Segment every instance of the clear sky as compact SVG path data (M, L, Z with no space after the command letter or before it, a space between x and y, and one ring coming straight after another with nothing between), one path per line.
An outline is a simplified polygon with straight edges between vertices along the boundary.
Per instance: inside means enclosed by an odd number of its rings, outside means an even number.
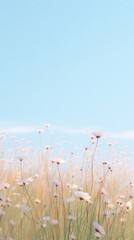
M134 1L118 0L36 0L6 0L0 2L0 129L5 125L30 126L40 126L46 121L55 126L88 127L96 126L105 131L121 132L134 130Z

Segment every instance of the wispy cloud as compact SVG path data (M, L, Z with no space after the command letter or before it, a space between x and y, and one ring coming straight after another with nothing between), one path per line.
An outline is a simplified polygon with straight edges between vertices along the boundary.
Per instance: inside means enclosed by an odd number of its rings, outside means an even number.
M134 139L134 130L130 131L128 131L114 132L109 134L111 137L121 139Z
M9 134L25 133L29 133L36 132L41 129L46 131L45 124L41 126L25 126L21 125L21 126L17 124L4 123L0 123L0 132L3 132ZM93 129L99 129L95 127L86 128L82 127L68 127L64 126L50 125L49 130L50 132L55 133L60 133L73 135L80 135L92 133Z
M79 135L86 134L87 130L86 128L75 128L71 127L73 128L69 127L57 126L53 126L51 127L50 127L49 131L53 133L57 133L55 134L59 133L71 135L74 135L72 134L77 135L78 134Z
M0 132L3 132L7 134L11 134L24 133L31 133L35 131L36 131L36 127L34 126L19 125L14 123L0 122Z
M87 127L87 128L82 127L76 128L78 127L72 127L58 126L54 126L50 128L50 131L56 132L58 131L63 133L81 135L86 134L90 134L97 129L97 131L101 128L97 127L89 127L91 128Z
M45 131L45 125L40 128L40 126L22 126L24 125L19 126L18 124L13 124L0 122L0 132L3 132L9 134L17 134L34 133L38 131L40 129L44 129ZM56 133L61 133L73 135L84 135L88 134L88 135L92 134L92 132L96 131L100 131L100 127L96 127L94 126L85 128L79 127L80 128L74 127L58 126L54 125L50 126L49 131L58 134ZM104 135L107 139L107 137L119 139L134 139L134 130L130 130L128 131L110 132L104 133Z
M35 131L35 128L31 127L4 127L0 129L1 131L2 132L10 134L25 133L31 133Z

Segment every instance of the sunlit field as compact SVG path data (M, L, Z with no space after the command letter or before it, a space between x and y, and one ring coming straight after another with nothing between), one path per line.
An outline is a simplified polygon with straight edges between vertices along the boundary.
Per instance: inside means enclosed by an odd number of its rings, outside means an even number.
M101 149L101 142L103 137L101 133L93 133L89 139L89 145L81 149L83 156L78 159L73 151L69 153L69 158L67 159L58 155L56 157L53 153L53 147L43 143L42 138L42 131L37 132L41 149L35 154L31 154L29 147L20 147L18 152L15 145L5 153L4 145L5 137L1 134L0 181L0 240L91 240L99 239L116 240L130 240L134 239L134 218L133 201L134 195L133 186L133 175L129 166L126 152L118 152L113 144L109 142L105 147L108 152L108 157L102 160ZM15 137L11 140L14 144ZM12 151L12 158L10 155Z

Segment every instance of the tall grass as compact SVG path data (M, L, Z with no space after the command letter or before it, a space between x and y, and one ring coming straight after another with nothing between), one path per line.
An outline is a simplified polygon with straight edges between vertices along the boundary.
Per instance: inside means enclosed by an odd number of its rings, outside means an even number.
M18 163L9 162L2 151L0 162L0 240L11 240L72 240L76 239L81 240L97 239L120 240L129 240L134 239L134 220L133 201L134 195L132 177L131 171L125 162L120 161L117 153L116 157L111 154L107 160L103 159L99 159L99 155L101 139L95 135L91 141L91 148L84 148L84 158L80 161L75 161L72 152L71 160L66 164L61 158L53 158L51 154L52 148L48 145L44 150L41 138L40 139L40 152L31 160L26 160L25 155L18 157L16 151L13 160Z

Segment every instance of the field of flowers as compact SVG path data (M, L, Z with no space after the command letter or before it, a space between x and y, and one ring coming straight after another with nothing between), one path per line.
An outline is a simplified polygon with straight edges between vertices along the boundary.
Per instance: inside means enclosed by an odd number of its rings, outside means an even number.
M30 156L30 151L26 148L22 149L20 156L14 149L14 156L12 160L4 156L3 151L1 147L0 168L0 240L92 240L100 239L109 240L130 240L134 239L134 218L133 201L134 197L133 184L133 176L127 164L126 153L117 153L111 143L106 144L110 155L108 159L103 159L99 158L100 145L102 138L102 134L94 132L90 138L89 146L83 148L83 158L77 162L75 158L75 153L71 151L69 160L66 164L66 159L57 156L53 157L53 148L50 146L44 146L41 142L40 149L35 156ZM42 132L39 130L40 141ZM121 154L125 156L120 160ZM1 146L3 140L1 135ZM29 153L29 160L26 159Z

